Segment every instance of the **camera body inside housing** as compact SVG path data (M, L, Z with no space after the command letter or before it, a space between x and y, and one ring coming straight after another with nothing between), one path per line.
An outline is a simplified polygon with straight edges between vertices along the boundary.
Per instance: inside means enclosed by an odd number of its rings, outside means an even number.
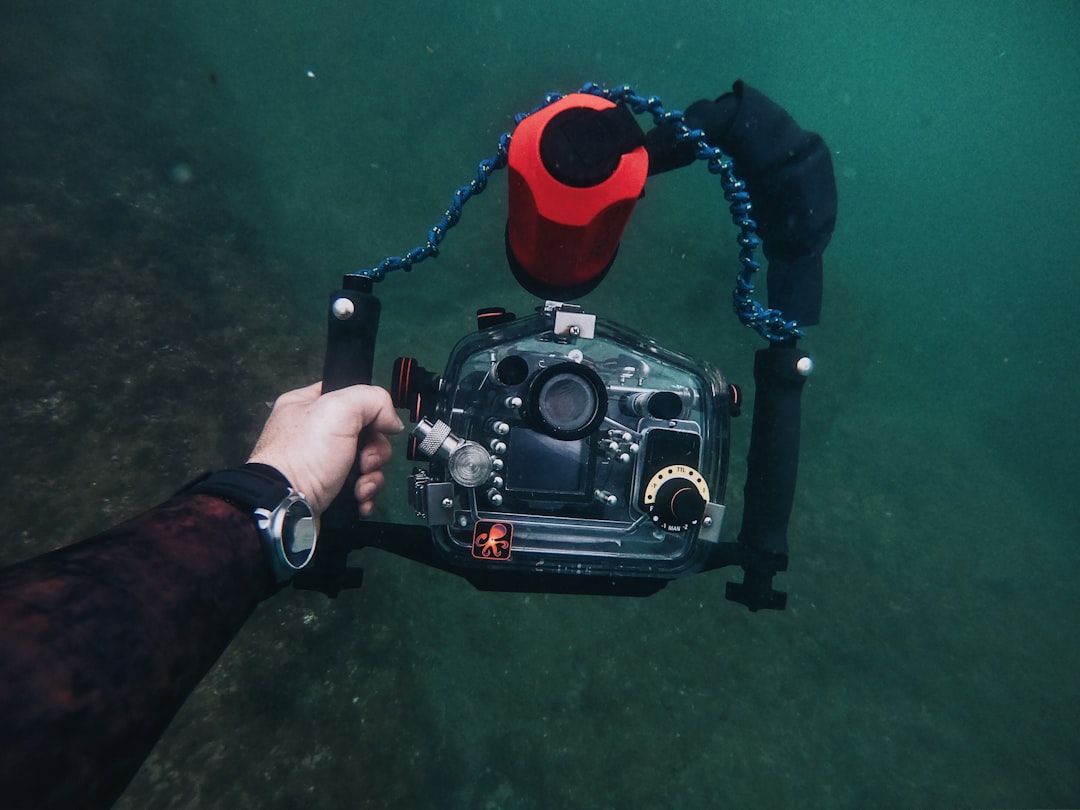
M408 357L397 359L392 393L398 407L408 407L416 424L410 439L410 457L428 462L428 469L415 468L409 482L409 502L431 528L437 550L452 567L555 574L670 579L702 569L720 538L728 467L729 425L737 393L715 370L617 325L558 302L549 302L535 315L518 320L498 309L479 313L480 331L461 339L452 351L443 376L432 375Z

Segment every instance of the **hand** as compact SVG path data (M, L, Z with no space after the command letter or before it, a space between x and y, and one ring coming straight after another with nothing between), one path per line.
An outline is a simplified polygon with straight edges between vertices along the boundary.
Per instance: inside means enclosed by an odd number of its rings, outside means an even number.
M378 387L358 385L321 395L322 383L318 382L306 387L288 392L278 398L248 461L271 465L287 477L293 488L303 494L317 515L324 511L343 486L355 460L359 456L360 475L354 490L362 516L370 514L385 480L381 468L392 454L388 435L400 432L405 427L394 411L388 392Z

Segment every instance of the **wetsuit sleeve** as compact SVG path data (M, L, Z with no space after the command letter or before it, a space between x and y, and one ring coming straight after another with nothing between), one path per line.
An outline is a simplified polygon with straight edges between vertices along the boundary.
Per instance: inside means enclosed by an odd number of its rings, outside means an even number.
M229 643L272 584L253 519L242 510L210 495L182 495L128 522L85 541L0 570L0 796L5 807L109 807L120 795L183 702Z

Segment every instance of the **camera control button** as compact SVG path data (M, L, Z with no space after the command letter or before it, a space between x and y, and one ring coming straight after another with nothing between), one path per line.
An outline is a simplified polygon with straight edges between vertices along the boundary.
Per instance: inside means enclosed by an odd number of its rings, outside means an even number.
M421 440L417 449L423 457L433 458L451 434L450 426L439 420L433 424L427 420L423 420L413 429L413 434Z
M654 523L668 531L683 531L700 522L704 515L709 498L708 486L701 474L693 468L685 465L672 465L657 472L645 487L644 502Z
M444 461L451 478L462 487L476 487L487 481L493 471L492 458L486 449L475 442L461 439L452 433L450 427L440 420L432 423L424 418L414 429L411 436L420 442L417 449L420 456Z
M451 452L447 460L448 470L453 480L464 487L477 487L489 479L492 473L491 458L487 451L479 445L470 441L464 441Z

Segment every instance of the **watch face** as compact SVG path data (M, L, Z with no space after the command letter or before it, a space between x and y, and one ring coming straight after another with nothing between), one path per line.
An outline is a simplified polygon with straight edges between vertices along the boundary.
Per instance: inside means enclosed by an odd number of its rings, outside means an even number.
M312 512L307 503L301 500L296 500L289 505L285 514L281 532L283 549L288 564L296 569L300 569L307 565L314 553L317 533L315 520Z

